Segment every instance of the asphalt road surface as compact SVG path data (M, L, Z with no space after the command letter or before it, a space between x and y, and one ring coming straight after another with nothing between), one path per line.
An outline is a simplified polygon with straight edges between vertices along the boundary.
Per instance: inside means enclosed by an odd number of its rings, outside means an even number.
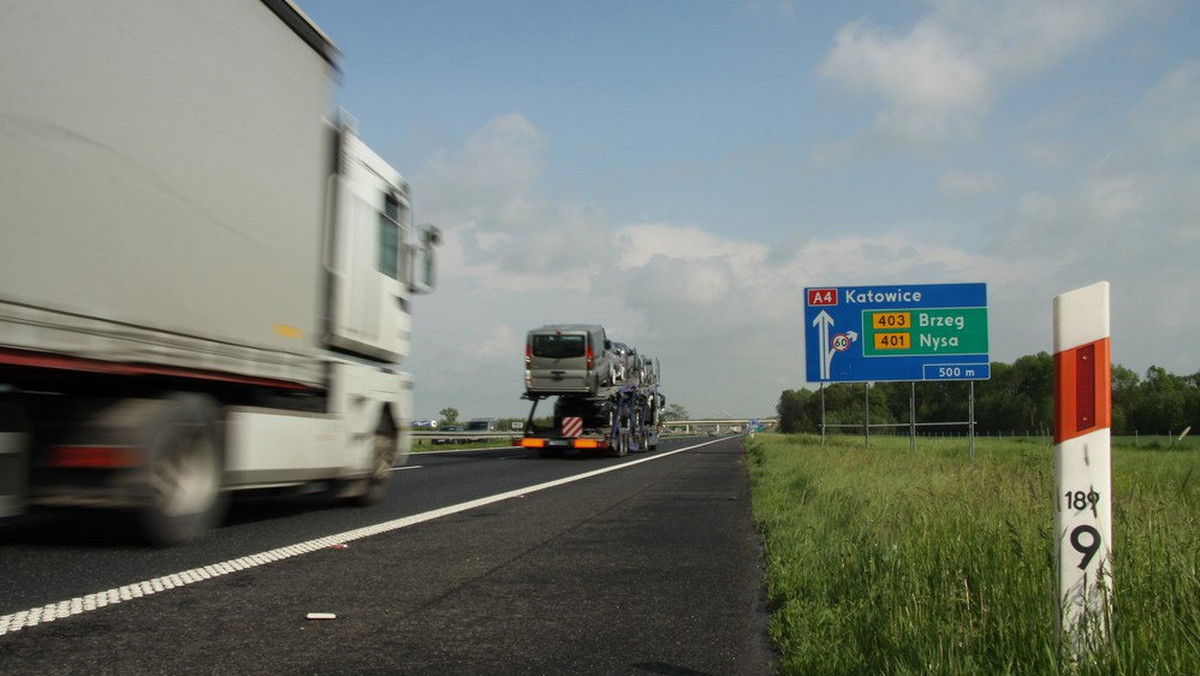
M369 509L342 508L323 496L236 500L225 525L200 543L172 549L151 549L132 543L117 520L35 515L0 523L0 673L177 674L770 674L775 664L767 639L760 555L754 530L740 438L665 442L659 452L616 458L579 457L536 459L518 449L413 455L407 468L394 473L389 501Z

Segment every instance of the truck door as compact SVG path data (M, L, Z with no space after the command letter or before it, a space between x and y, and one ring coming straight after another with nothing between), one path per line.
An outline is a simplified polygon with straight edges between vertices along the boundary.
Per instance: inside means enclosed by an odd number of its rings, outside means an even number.
M408 272L411 255L409 247L411 212L407 185L396 171L374 153L348 128L341 130L339 168L336 183L329 257L331 287L329 345L365 356L397 363L407 354L410 331Z

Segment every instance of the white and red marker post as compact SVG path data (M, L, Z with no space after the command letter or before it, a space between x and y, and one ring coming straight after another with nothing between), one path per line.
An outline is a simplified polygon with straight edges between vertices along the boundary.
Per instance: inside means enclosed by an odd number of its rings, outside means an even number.
M1081 657L1105 644L1109 635L1113 586L1112 563L1111 436L1111 372L1108 282L1101 282L1054 297L1055 429L1054 461L1056 486L1054 527L1056 535L1055 559L1058 571L1058 626L1061 639L1075 657Z

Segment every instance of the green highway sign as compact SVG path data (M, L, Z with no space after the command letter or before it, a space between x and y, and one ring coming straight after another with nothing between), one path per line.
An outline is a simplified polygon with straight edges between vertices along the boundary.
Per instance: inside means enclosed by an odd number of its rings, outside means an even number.
M963 308L877 310L864 311L864 355L869 357L913 355L984 354L988 352L987 308L969 307Z

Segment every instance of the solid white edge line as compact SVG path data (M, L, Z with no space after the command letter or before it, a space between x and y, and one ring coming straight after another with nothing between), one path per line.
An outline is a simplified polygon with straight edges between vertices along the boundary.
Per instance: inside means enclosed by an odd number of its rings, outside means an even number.
M400 529L480 507L667 457L726 440L722 438L603 468L405 517L400 518L263 552L123 586L39 607L0 616L0 636L34 626L209 579L327 548L335 545Z

